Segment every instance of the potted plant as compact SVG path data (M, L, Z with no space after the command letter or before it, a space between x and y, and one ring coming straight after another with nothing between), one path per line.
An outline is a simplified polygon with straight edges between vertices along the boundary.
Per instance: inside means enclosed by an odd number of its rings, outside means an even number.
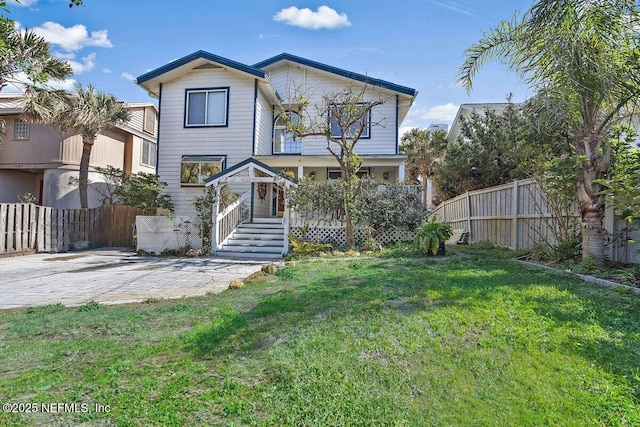
M452 226L447 222L438 222L434 216L430 219L425 220L421 226L416 231L415 241L419 249L423 251L426 254L441 255L445 255L445 249L444 242L450 238L453 234Z

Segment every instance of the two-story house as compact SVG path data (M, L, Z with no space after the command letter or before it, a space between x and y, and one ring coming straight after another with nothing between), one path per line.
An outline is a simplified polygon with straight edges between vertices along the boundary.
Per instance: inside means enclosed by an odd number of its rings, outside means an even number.
M5 122L5 131L0 140L0 203L16 203L21 201L21 197L28 193L34 195L38 204L58 208L80 208L78 186L69 181L71 177L77 178L82 149L81 135L62 135L52 126L26 122L21 117L22 111L20 106L21 94L0 94L0 114ZM104 181L104 176L96 172L94 168L111 166L121 169L128 173L155 173L157 158L157 123L158 109L152 102L128 104L131 114L130 121L110 131L99 134L91 154L90 169L89 207L99 206L103 196L93 188L101 185Z
M171 197L178 215L194 215L193 199L202 194L205 185L229 182L234 192L250 194L252 222L267 219L277 220L285 214L283 191L286 186L281 179L284 174L294 179L307 176L320 181L341 176L338 163L328 150L326 136L310 136L299 139L288 133L281 116L285 111L292 120L303 120L306 114L312 114L328 94L336 93L350 86L363 89L362 104L382 99L383 103L372 108L355 150L363 160L359 173L390 181L403 180L406 155L400 153L398 130L418 94L414 89L285 53L252 65L247 65L203 51L197 51L137 77L138 84L159 100L158 173L160 179L168 183L166 191ZM303 95L309 102L305 112L298 103L299 95ZM320 119L330 121L329 116Z
M398 130L417 94L414 89L284 53L253 65L247 65L203 51L199 51L169 63L138 77L136 82L159 101L158 175L169 184L166 190L171 196L178 215L193 213L192 200L201 193L207 178L252 158L276 170L292 172L295 177L311 176L321 180L340 176L337 162L327 149L327 139L321 135L297 140L288 135L279 117L282 110L297 116L300 107L290 97L294 89L308 97L311 108L321 102L323 95L353 84L368 86L363 102L367 103L367 96L384 97L385 102L372 110L369 122L380 124L366 128L355 150L363 159L361 171L376 178L394 181L403 179L405 155L399 153L399 139ZM277 216L280 211L269 198L269 207L256 208L265 216Z

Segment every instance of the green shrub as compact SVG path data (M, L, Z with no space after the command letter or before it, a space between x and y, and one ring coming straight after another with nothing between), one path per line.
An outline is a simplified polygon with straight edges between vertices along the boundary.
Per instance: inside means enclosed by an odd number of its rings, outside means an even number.
M430 252L436 255L440 244L448 239L454 234L451 225L447 222L438 222L434 216L430 219L427 219L416 231L415 243L422 252L426 254Z

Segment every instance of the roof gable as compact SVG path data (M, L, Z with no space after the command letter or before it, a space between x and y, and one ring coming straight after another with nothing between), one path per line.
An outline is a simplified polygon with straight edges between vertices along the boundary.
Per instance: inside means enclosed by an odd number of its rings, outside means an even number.
M289 182L294 185L297 185L298 181L283 174L279 171L252 157L241 162L210 177L205 180L205 186L217 185L219 182L224 181L224 178L230 177L242 171L251 167L254 167L274 178L278 177Z
M254 68L263 69L275 64L279 62L288 61L343 77L359 81L371 85L380 87L410 96L416 96L417 92L415 89L393 83L383 80L370 77L366 75L356 73L293 55L286 53L281 54L257 63L253 65Z
M221 65L227 67L261 78L265 78L266 74L263 70L250 66L201 50L198 51L186 56L170 62L165 65L155 69L140 76L136 79L137 84L141 84L184 66L199 59L204 59Z

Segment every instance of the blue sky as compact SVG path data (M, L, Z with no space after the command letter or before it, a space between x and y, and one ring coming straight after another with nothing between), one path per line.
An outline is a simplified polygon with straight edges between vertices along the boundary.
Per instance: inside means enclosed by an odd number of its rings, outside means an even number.
M123 102L145 102L153 100L132 80L150 70L201 49L249 65L285 52L417 89L419 94L402 128L427 127L432 123L451 123L460 103L504 102L508 93L514 93L514 101L521 101L532 94L515 75L499 64L492 64L482 69L470 94L454 85L456 75L464 60L464 50L481 38L483 32L531 6L532 0L417 0L411 1L367 0L330 0L314 1L294 0L178 1L156 0L85 0L85 6L68 8L68 0L21 0L20 5L8 0L9 16L23 28L30 28L46 38L55 54L71 62L74 69L73 80L93 84L97 89L115 94Z

